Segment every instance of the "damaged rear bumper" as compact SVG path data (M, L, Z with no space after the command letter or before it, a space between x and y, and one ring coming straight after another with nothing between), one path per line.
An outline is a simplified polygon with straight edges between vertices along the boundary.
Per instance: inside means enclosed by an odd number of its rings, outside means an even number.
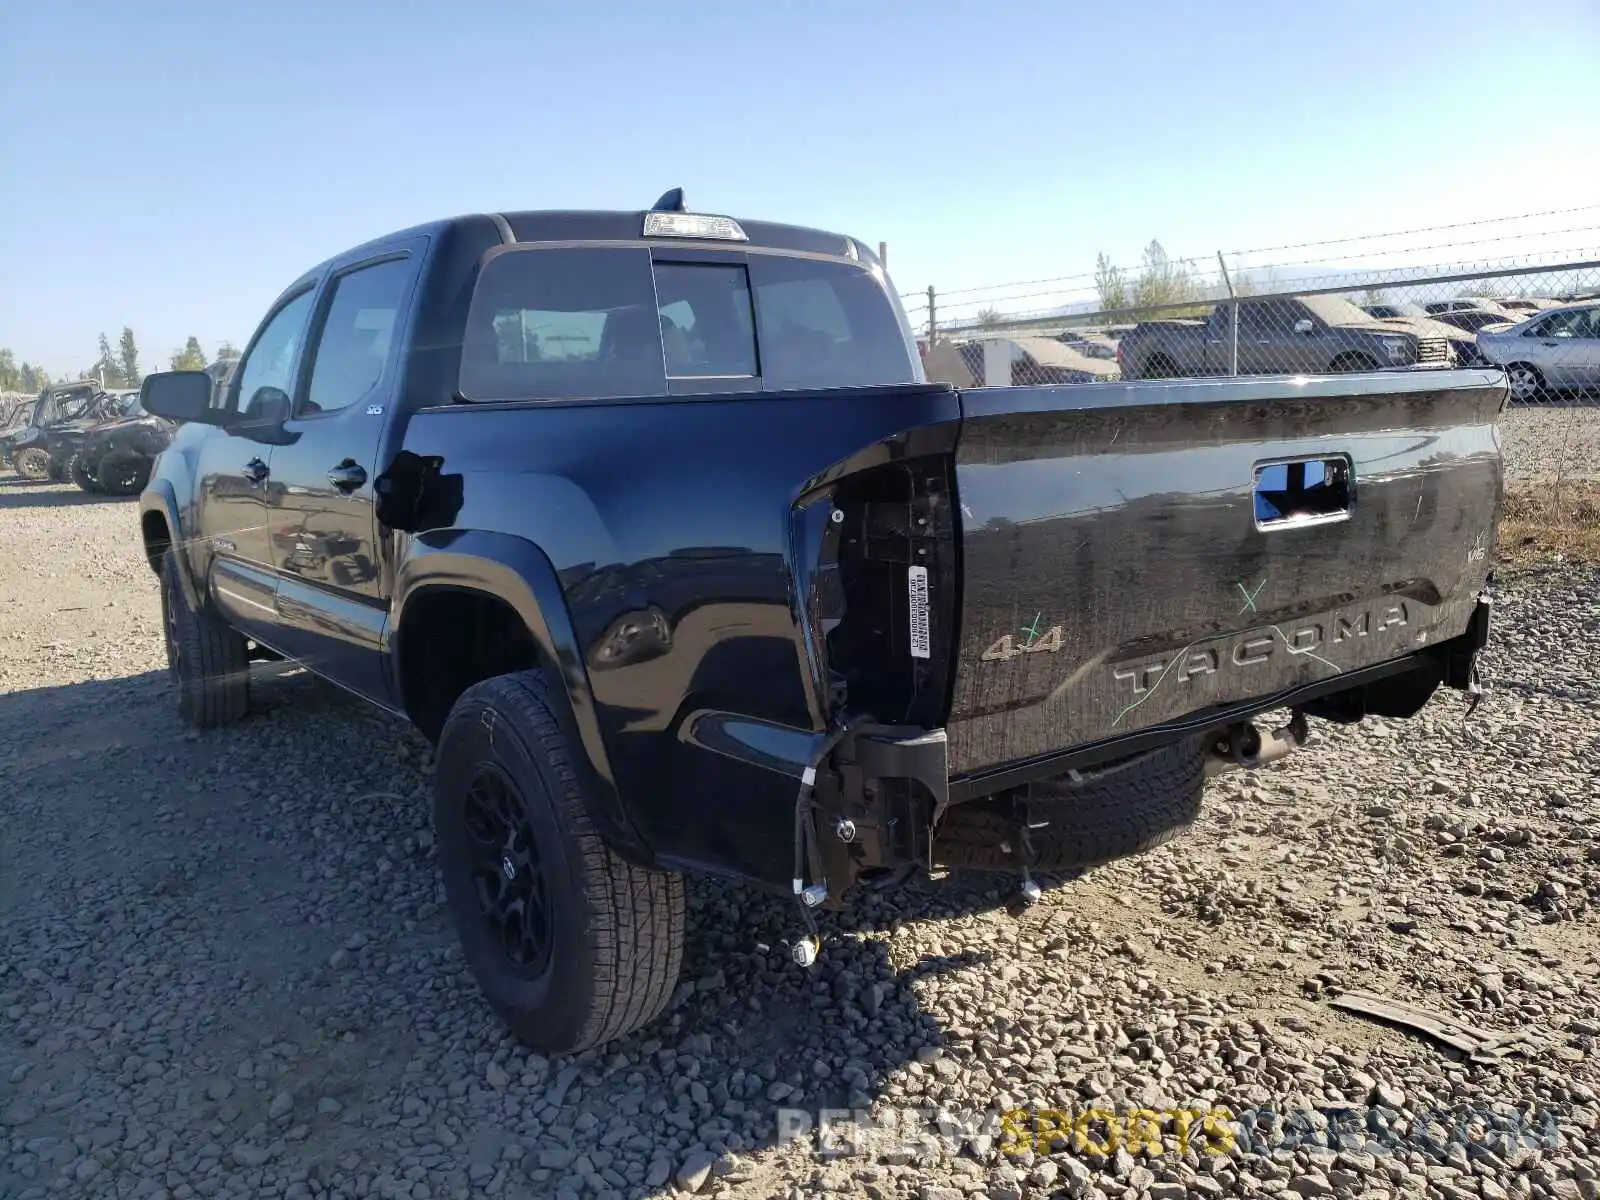
M682 737L699 747L793 777L797 789L795 881L812 902L838 903L851 886L896 879L933 866L935 835L947 807L1024 789L1027 785L1206 733L1212 773L1230 766L1253 768L1281 758L1304 742L1307 716L1348 724L1372 715L1406 719L1422 709L1440 685L1476 696L1480 691L1477 656L1488 640L1493 599L1486 589L1462 635L1403 658L1243 702L1192 713L1180 721L976 774L952 776L946 731L856 721L827 735L715 710L699 710L684 721ZM1251 740L1252 718L1281 708L1293 710L1289 724Z

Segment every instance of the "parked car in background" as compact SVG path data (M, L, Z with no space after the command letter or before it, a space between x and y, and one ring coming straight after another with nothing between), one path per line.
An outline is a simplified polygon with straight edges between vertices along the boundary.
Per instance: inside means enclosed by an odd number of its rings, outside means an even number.
M1600 305L1590 303L1553 309L1510 327L1483 331L1479 336L1479 348L1490 361L1506 370L1512 398L1519 402L1533 402L1565 389L1586 390L1600 388Z
M1499 307L1512 313L1524 316L1530 316L1546 310L1557 305L1557 301L1546 299L1522 298L1503 298L1497 301Z
M1114 361L1119 338L1098 330L1068 330L1055 335L1055 340L1086 357Z
M1530 314L1526 310L1510 307L1509 303L1493 297L1458 297L1452 300L1428 302L1422 306L1428 315L1438 318L1448 314L1481 312L1499 315L1501 320L1512 321L1519 320Z
M1237 369L1239 374L1320 374L1378 370L1383 367L1452 366L1457 356L1450 330L1430 320L1373 318L1348 299L1329 295L1248 299L1238 303ZM1120 340L1118 355L1125 378L1156 378L1229 374L1233 364L1233 304L1219 304L1207 318L1142 322Z
M1460 366L1484 365L1487 361L1477 347L1476 338L1461 335L1476 334L1479 329L1489 326L1510 324L1512 319L1499 314L1473 309L1436 313L1429 313L1423 306L1411 301L1393 301L1359 306L1369 315L1380 320L1399 320L1409 322L1426 322L1435 327L1435 332L1450 339L1455 365Z
M1466 332L1475 334L1486 328L1511 325L1525 318L1504 313L1485 310L1455 310L1431 315L1430 319L1448 325Z
M1381 319L1412 318L1433 319L1435 315L1430 313L1420 305L1410 301L1383 302L1358 306L1370 316Z
M1085 352L1081 347L1068 345L1048 336L1021 336L968 342L955 347L965 369L956 378L939 381L956 383L960 386L982 386L986 381L985 341L1006 347L1010 362L1009 384L1034 385L1057 383L1085 383L1114 381L1121 378L1113 349L1109 357Z

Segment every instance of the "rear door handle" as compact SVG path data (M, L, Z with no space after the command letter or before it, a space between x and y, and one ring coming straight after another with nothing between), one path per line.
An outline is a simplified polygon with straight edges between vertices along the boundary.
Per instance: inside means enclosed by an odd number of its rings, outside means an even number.
M348 494L362 486L367 481L367 474L364 468L347 458L328 472L327 477L331 485L340 492Z
M258 457L248 461L243 468L243 476L253 484L258 484L264 481L270 473L268 464Z

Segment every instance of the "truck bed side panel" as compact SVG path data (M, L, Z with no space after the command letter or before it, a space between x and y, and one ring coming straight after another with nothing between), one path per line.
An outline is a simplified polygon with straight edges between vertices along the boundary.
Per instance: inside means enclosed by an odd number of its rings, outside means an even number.
M1496 420L1505 399L1500 377L1480 372L1427 372L1361 376L965 391L956 471L964 556L961 632L949 726L951 771L969 774L1120 736L1399 657L1463 633L1489 569L1502 480ZM1292 459L1348 463L1354 489L1346 516L1261 529L1255 492L1258 467Z
M793 507L803 495L822 494L851 475L902 459L926 438L938 456L952 453L959 421L958 395L946 385L907 385L801 393L761 393L638 401L460 405L421 411L405 431L408 451L441 457L444 477L460 476L462 491L450 525L523 537L539 547L557 571L584 658L595 710L619 789L642 836L660 856L787 882L792 847L796 778L708 750L689 735L690 718L698 711L731 712L807 733L823 728L809 684L796 585Z

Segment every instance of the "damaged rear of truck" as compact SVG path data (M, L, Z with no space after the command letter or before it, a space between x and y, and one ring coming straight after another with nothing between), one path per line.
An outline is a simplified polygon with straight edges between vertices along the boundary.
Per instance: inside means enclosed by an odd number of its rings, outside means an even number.
M184 423L141 498L145 549L162 582L169 658L183 715L197 726L244 719L251 658L290 658L408 719L439 746L433 807L441 871L467 961L496 1010L522 1038L552 1053L589 1047L644 1024L668 1002L681 960L686 870L745 877L797 898L796 961L817 955L815 910L940 867L1007 871L1033 896L1038 874L1074 872L1160 844L1196 818L1207 774L1269 763L1305 743L1310 721L1412 716L1441 686L1472 693L1489 618L1506 384L1499 372L1438 370L965 389L925 382L910 329L880 262L856 238L687 211L672 192L648 212L530 212L453 218L362 245L312 270L283 294L220 396L196 373L149 377L145 408Z

